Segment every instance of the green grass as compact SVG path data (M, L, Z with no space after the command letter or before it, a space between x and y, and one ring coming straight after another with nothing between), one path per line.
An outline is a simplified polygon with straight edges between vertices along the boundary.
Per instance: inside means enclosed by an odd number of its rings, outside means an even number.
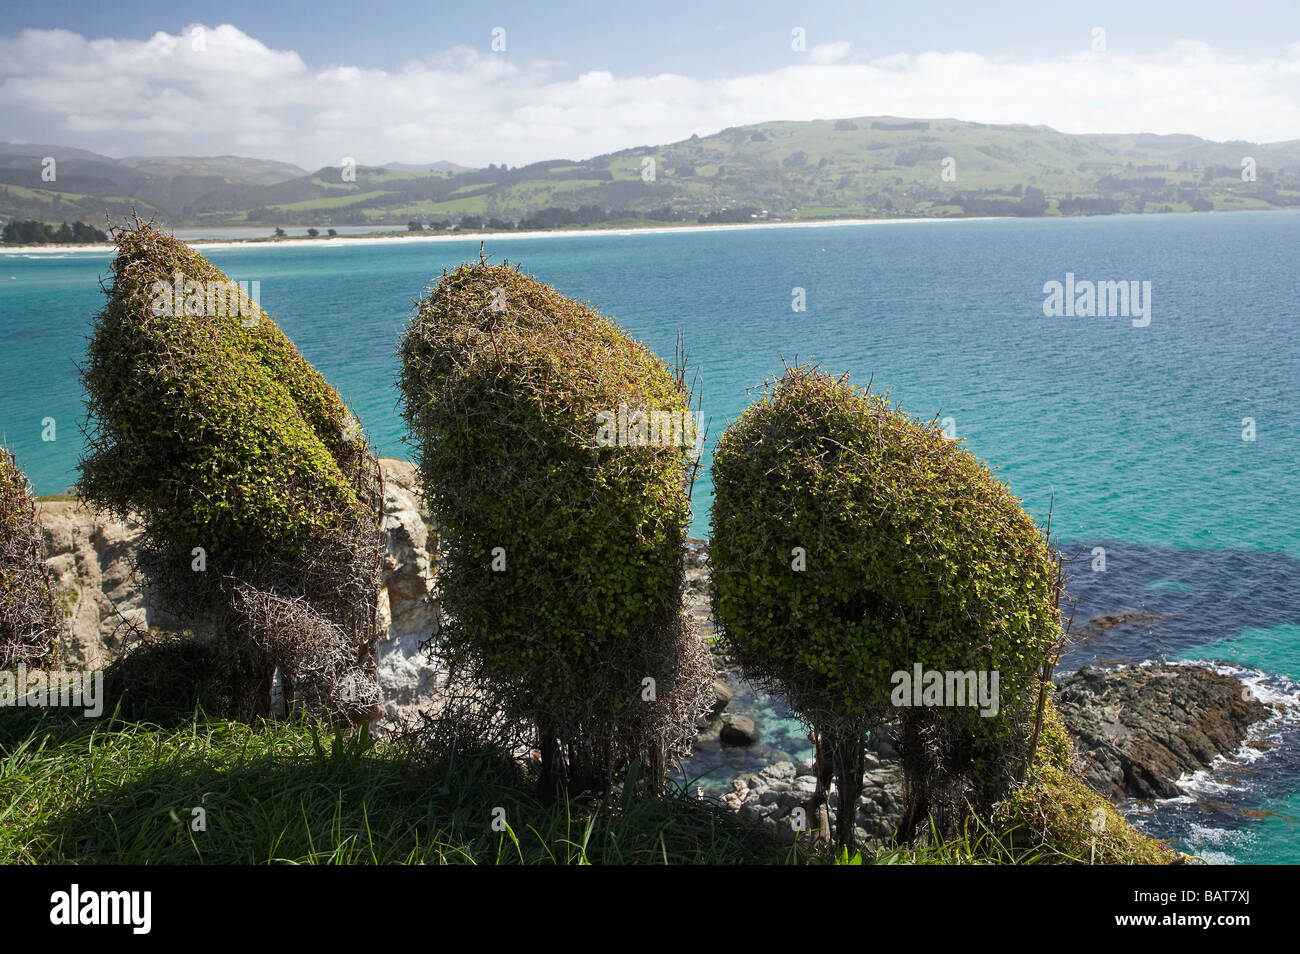
M1076 845L1055 848L996 832L977 818L955 839L924 838L917 845L839 857L777 840L728 812L678 790L659 798L539 802L519 765L488 752L432 755L406 743L331 735L307 723L273 723L255 727L196 715L166 727L112 718L85 721L54 710L0 709L0 864L817 864L956 865L1089 863ZM494 809L504 809L505 831L493 831ZM196 807L204 810L207 830L195 830Z
M714 807L679 794L621 804L540 804L507 764L484 754L462 757L451 764L428 762L403 745L325 736L308 724L276 724L258 728L199 717L176 727L160 727L105 718L96 723L47 712L14 709L0 712L0 863L231 864L485 863L489 864L778 863L797 859L797 854ZM192 830L196 807L206 811L206 831ZM494 809L504 809L505 831L493 831Z
M372 190L367 192L349 191L346 195L315 198L298 202L279 204L272 207L273 211L277 213L287 214L295 212L329 209L344 209L351 205L363 201L367 201L380 196L397 194L390 190Z

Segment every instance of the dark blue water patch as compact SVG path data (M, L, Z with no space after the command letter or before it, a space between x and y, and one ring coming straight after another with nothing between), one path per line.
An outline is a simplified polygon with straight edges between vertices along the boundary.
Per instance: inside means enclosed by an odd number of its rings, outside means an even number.
M1065 604L1064 613L1073 612L1076 632L1094 617L1129 610L1143 611L1153 617L1134 624L1124 624L1072 642L1063 655L1057 672L1066 672L1088 665L1130 664L1149 659L1177 658L1187 649L1227 638L1245 629L1300 624L1300 561L1288 553L1233 549L1165 547L1111 540L1062 545L1065 554L1079 553L1068 569L1067 592L1074 602ZM1105 548L1105 571L1093 571L1095 547ZM1255 661L1266 668L1289 671L1284 659ZM1291 662L1300 657L1299 645L1290 648Z

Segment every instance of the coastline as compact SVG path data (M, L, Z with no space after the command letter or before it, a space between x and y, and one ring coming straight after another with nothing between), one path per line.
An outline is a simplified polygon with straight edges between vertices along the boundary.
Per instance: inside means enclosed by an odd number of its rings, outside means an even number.
M791 221L655 226L608 227L426 235L395 230L390 234L372 234L351 236L238 239L187 239L185 244L204 249L224 250L240 248L354 246L400 242L426 243L548 238L599 235L621 236L743 230L820 228L918 223L980 222L1023 219L1018 216L918 216L912 217L837 219L816 219ZM0 245L0 255L99 252L112 254L117 246L111 242L94 244L64 244ZM1162 217L1157 213L1141 212L1086 216L1036 216L1032 219L1064 220L1068 219ZM1207 215L1264 212L1300 211L1294 207L1262 210L1218 210L1207 212L1176 212L1169 215ZM183 231L193 226L180 226Z
M454 242L588 236L593 235L635 235L766 229L807 228L870 225L888 225L912 223L979 222L1011 218L1007 216L927 217L809 220L805 221L740 223L559 230L546 230L426 235L411 233L389 235L324 237L318 238L288 238L276 240L225 239L213 240L192 239L186 244L204 249L224 250L237 248L355 246L398 242L409 243ZM23 246L0 246L0 254L45 254L75 252L101 252L112 254L117 246L110 242L95 244L46 244Z

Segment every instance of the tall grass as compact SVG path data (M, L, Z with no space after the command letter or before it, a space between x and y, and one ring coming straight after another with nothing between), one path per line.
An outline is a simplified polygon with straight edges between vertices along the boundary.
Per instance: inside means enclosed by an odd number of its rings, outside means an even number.
M0 864L545 864L840 864L931 865L1087 863L1089 859L1015 835L1014 841L976 817L956 839L941 839L933 828L911 846L891 846L859 854L821 852L779 840L716 805L676 789L659 798L633 794L605 799L561 798L545 805L532 795L536 784L517 763L491 750L440 751L406 741L382 741L325 732L311 722L246 724L208 718L201 711L168 726L118 719L83 720L54 710L0 709Z
M561 799L548 806L536 801L514 765L489 753L464 754L448 772L444 760L417 756L409 746L322 734L309 723L251 726L195 716L187 723L169 728L108 718L94 724L54 714L12 710L0 714L0 863L235 864L552 864L779 863L798 859L797 854L719 809L684 794L606 802Z

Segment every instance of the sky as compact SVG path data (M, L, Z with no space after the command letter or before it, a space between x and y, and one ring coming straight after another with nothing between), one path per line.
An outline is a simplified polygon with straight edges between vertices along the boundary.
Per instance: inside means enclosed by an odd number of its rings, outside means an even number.
M289 161L310 169L352 158L361 164L447 160L470 166L586 157L756 122L882 115L1048 125L1066 132L1155 132L1263 142L1300 138L1300 0L1239 4L1184 2L791 3L755 2L540 3L338 2L286 3L69 0L41 4L0 0L0 141L58 144L111 155L240 155Z

